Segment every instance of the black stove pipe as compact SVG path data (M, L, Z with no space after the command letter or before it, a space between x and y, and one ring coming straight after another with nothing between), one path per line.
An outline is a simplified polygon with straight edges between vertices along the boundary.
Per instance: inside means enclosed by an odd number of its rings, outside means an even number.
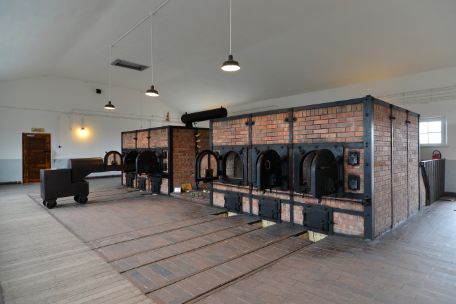
M228 113L226 108L220 107L221 108L214 109L198 112L190 113L186 113L181 116L181 121L186 124L186 127L192 127L194 122L206 121L207 120L219 118L223 118L227 117Z

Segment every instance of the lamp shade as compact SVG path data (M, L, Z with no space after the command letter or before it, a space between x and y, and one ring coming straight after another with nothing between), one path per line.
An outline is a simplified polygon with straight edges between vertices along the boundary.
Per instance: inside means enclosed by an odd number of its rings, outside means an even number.
M224 62L222 66L221 67L222 70L228 72L234 72L240 70L240 66L238 61L234 60L233 55L229 55L228 60Z
M153 85L145 92L145 96L146 95L150 97L157 97L159 96L159 92L154 88L154 85Z
M116 108L112 103L110 100L104 107L104 109L110 110L114 110Z

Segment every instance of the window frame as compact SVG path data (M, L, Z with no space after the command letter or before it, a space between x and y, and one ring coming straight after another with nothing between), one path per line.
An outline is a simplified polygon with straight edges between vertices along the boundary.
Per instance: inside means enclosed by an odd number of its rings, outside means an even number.
M425 147L438 147L447 146L447 121L446 117L442 116L434 116L432 117L420 117L419 124L423 123L424 122L431 122L440 121L441 123L441 143L422 143L420 139L420 146ZM423 133L421 133L421 127L419 127L419 132L418 136L421 137L421 134L429 134L429 132Z

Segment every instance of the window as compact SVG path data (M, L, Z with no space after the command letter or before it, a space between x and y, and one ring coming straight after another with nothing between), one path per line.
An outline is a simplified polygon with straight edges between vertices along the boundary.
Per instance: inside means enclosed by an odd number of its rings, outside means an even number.
M442 117L433 117L431 118L421 118L420 121L419 131L420 133L420 145L426 145L430 146L441 145L446 145L446 120Z

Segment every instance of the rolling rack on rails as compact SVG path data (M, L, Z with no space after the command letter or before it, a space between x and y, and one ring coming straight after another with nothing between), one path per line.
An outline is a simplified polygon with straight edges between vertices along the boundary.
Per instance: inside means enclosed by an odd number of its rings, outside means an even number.
M43 205L50 209L56 208L58 198L73 196L75 201L81 204L85 204L88 200L89 189L89 185L85 178L92 173L114 171L123 171L122 156L118 151L111 151L106 153L104 159L100 157L72 159L68 160L68 168L62 169L45 169L40 171L40 186L41 196L43 200Z

